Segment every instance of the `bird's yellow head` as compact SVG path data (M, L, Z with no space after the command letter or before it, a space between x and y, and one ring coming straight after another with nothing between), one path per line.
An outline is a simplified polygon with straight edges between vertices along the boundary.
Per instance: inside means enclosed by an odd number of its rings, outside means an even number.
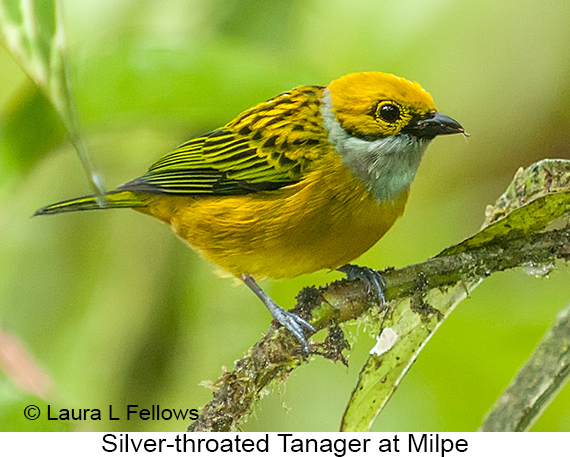
M417 83L390 74L378 72L363 72L346 75L330 83L324 91L321 108L324 126L328 133L328 138L343 162L356 176L360 178L379 202L394 201L410 188L423 154L428 145L436 136L457 133L465 133L460 124L437 111L431 95Z
M428 115L436 110L432 97L419 84L391 74L376 72L362 72L347 75L332 82L328 87L332 100L333 108L338 120L344 129L353 135L360 138L380 138L397 134L412 121Z

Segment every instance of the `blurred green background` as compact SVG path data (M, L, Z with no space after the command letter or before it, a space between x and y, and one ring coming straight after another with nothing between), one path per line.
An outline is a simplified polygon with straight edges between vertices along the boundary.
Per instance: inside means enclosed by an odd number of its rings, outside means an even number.
M471 135L467 140L458 136L437 139L428 151L413 186L407 212L383 240L357 262L377 268L420 262L475 232L482 224L485 207L504 191L518 168L547 157L570 158L570 3L566 1L509 0L431 1L314 0L274 1L235 0L65 0L63 6L75 92L86 141L107 189L140 175L156 159L191 137L222 125L250 106L300 84L323 84L353 71L381 70L419 81L433 96L440 111L460 121ZM30 219L37 207L90 192L84 173L53 111L4 48L0 50L0 324L4 337L28 350L38 365L23 373L0 375L0 428L7 430L184 430L189 421L84 421L68 424L44 419L29 422L20 414L26 404L36 402L13 383L15 376L27 378L54 408L125 408L127 404L168 408L199 408L211 398L201 381L217 379L223 366L229 367L269 327L270 315L249 290L217 275L210 265L173 236L168 227L133 211L121 210ZM373 428L377 431L473 431L570 297L569 269L561 264L549 277L538 279L521 271L493 275L460 305L428 345ZM353 324L354 345L349 368L319 359L297 370L283 386L264 399L243 430L335 431L373 339ZM301 287L330 281L342 276L325 272L290 280L261 283L279 304L289 308ZM570 391L564 390L534 427L536 431L570 431Z

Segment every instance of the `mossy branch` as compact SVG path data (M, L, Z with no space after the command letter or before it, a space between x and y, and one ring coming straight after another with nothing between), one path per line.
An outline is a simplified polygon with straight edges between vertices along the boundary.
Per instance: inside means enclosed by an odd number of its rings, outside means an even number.
M570 161L543 161L524 171L520 170L509 188L493 208L488 208L487 227L465 241L444 251L438 256L422 263L399 269L389 269L382 272L386 282L386 297L390 308L380 316L380 329L391 328L398 338L388 345L379 339L380 348L376 348L361 373L359 382L343 418L342 430L365 430L383 407L425 343L457 303L484 278L496 272L527 265L549 264L570 258L570 232L567 228L542 232L550 223L567 215L570 210L570 193L564 183L570 182ZM273 380L284 380L291 371L309 360L291 335L283 328L270 328L269 332L237 362L233 370L224 372L212 386L214 392L213 399L204 407L200 416L187 430L192 431L228 431L238 429ZM311 320L317 331L330 330L323 343L310 342L311 356L319 355L334 360L344 360L342 352L347 346L338 324L367 316L370 309L378 309L373 297L369 297L362 282L341 280L320 288L304 288L299 295L296 310L302 316Z

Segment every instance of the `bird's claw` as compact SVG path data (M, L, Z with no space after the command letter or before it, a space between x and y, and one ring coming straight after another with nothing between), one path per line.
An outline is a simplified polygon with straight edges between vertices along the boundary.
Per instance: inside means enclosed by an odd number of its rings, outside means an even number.
M348 280L360 280L364 283L368 293L374 292L378 299L381 308L384 308L386 302L385 293L386 285L383 276L376 270L366 267L351 264L347 264L337 270L345 274Z
M305 333L304 329L314 333L316 332L315 328L308 322L295 313L289 312L279 308L279 310L272 313L274 317L279 323L290 331L297 339L301 344L306 354L309 354L309 348L308 343L305 337Z
M315 328L305 320L296 314L286 311L275 303L259 286L255 281L252 276L244 272L241 276L242 281L258 296L270 312L275 320L276 320L293 334L302 345L305 353L309 355L309 347L303 328L313 333L316 333Z

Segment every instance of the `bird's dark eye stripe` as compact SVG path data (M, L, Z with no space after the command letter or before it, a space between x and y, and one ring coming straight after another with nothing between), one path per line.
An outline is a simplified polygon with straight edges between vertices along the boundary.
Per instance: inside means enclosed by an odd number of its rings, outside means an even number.
M378 106L376 113L379 118L386 122L392 123L397 121L401 116L400 108L396 104L387 102L389 103L383 103Z

